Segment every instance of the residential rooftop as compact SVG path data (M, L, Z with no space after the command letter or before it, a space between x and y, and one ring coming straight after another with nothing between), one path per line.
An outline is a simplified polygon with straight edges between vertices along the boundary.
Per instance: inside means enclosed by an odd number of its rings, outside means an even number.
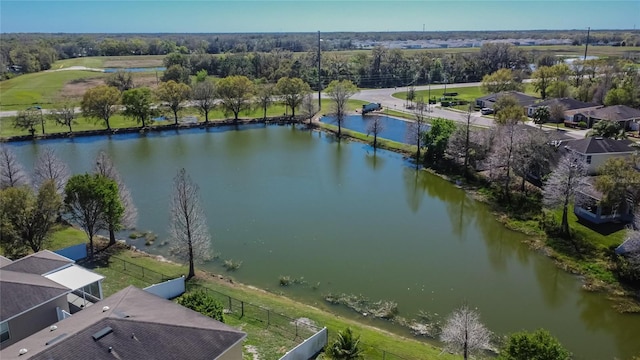
M637 150L630 146L633 142L629 140L617 140L599 137L588 137L588 138L570 141L566 142L565 147L582 154L592 154L615 153L632 153Z
M99 303L57 323L54 331L48 328L40 331L0 351L0 356L3 360L20 359L66 360L77 359L107 360L122 359L175 359L208 360L217 358L246 337L245 333L184 307L135 287L129 286ZM26 349L26 354L20 355L21 349Z

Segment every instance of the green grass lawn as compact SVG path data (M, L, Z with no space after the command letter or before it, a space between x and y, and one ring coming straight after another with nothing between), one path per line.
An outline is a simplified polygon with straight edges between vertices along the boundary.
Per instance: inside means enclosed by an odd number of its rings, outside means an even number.
M59 224L54 227L54 231L51 238L51 241L47 247L48 249L53 250L57 250L71 246L87 242L87 238L86 234L82 231L76 228L69 226L61 225Z
M41 72L22 75L11 79L0 82L0 110L23 110L30 106L39 105L43 107L50 107L59 101L58 94L65 84L73 80L95 78L103 77L106 74L88 71L81 71L69 70L71 71L47 72Z
M471 102L475 102L475 99L488 94L479 86L474 87L447 87L446 91L447 93L456 92L459 94L454 98L461 100L465 100ZM423 99L426 101L429 97L430 94L432 98L440 99L443 95L446 89L432 89L431 91L425 90L416 91L414 102L418 99ZM524 93L534 96L539 96L539 94L535 92L533 85L527 83L524 87ZM392 94L393 97L404 100L407 100L407 91L403 91ZM466 106L463 104L461 110L466 110Z
M13 128L14 117L0 117L0 137L9 137L14 136L29 135L29 131ZM103 121L79 117L76 124L72 125L73 131L94 130L105 129L106 127ZM141 126L135 120L128 118L121 114L116 114L110 118L110 124L113 129ZM67 133L69 128L58 125L49 120L45 120L45 133ZM285 114L285 107L280 103L274 103L267 109L267 117L281 116ZM179 119L185 116L196 116L200 122L204 122L204 116L195 108L185 108L179 112ZM234 116L231 114L225 115L223 110L216 108L209 113L209 119L212 121L228 119ZM263 114L262 109L253 109L240 113L240 119L262 118ZM347 104L349 111L353 111L361 108L362 104L366 104L366 102L358 100L349 100ZM331 100L327 99L322 99L322 114L331 112ZM157 123L157 125L173 124L173 113L166 110L162 112L169 120L161 123ZM41 133L40 123L36 126L37 134ZM290 109L286 112L290 114Z
M108 57L81 57L79 58L75 58L60 60L56 61L52 66L51 69L55 70L59 69L68 68L74 66L82 66L92 68L102 68L105 60Z

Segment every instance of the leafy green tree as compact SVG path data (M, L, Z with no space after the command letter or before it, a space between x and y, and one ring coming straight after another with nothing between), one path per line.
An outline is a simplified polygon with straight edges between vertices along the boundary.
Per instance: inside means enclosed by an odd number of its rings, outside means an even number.
M120 100L120 93L117 88L105 85L100 85L86 91L81 102L82 113L87 117L96 119L99 121L104 121L106 126L107 130L111 130L109 120L116 111L116 106Z
M146 127L146 122L150 117L152 113L152 91L147 87L142 87L124 91L122 95L122 103L125 107L123 114L128 117L135 119L137 123L141 123L142 128Z
M495 105L495 111L496 121L498 124L517 123L524 120L525 116L524 112L524 108L520 105L515 97L511 95L504 95L499 97Z
M514 333L509 336L503 349L500 351L499 360L567 360L571 358L571 354L562 346L560 342L547 331L542 328L531 333L525 331Z
M123 211L123 207L120 201L116 182L104 176L96 174L92 175L89 174L73 175L66 184L65 191L65 198L64 200L66 211L72 221L83 229L87 235L89 242L90 256L93 257L94 251L93 239L95 234L100 230L108 230L110 226L116 229L120 227L120 221Z
M640 173L635 168L635 158L614 157L607 160L602 167L598 169L599 176L596 177L594 186L603 196L601 201L602 205L610 207L615 211L619 213L627 213L629 209L637 206L640 202Z
M184 102L190 98L191 94L191 89L188 85L170 80L171 81L161 83L156 90L156 95L159 100L165 102L174 114L174 124L178 126L178 113L183 107Z
M341 80L343 81L334 80L329 84L325 90L326 94L330 97L333 102L332 107L332 114L335 118L335 121L338 125L338 139L341 135L341 128L347 113L347 104L349 99L358 92L358 88L349 80Z
M205 79L205 80L197 82L193 87L193 99L200 113L205 116L205 124L208 124L209 120L209 115L210 111L214 108L215 104L216 94L216 89L214 84L210 81L206 80L206 76Z
M493 93L497 93L507 91L520 91L522 88L522 83L517 80L514 74L511 69L500 69L495 72L491 74L484 76L482 80L482 89L486 92Z
M206 316L224 323L223 306L218 300L209 293L203 290L195 290L197 291L188 292L180 296L176 301L178 304L200 313Z
M234 114L234 121L237 122L239 114L242 111L250 108L250 102L255 91L253 83L245 76L239 76L229 76L222 79L217 83L217 90L218 98L220 98L222 107L226 114Z
M207 79L208 73L206 69L202 69L196 72L196 83L200 83L203 82Z
M632 94L626 89L621 87L619 88L612 89L607 92L604 100L604 104L608 106L617 105L632 105Z
M48 242L63 202L56 191L55 183L49 180L42 185L36 195L32 189L26 186L10 188L0 191L0 212L2 240L3 248L23 253L23 247L35 252L41 251ZM14 244L6 247L5 245Z
M19 111L14 119L13 126L18 129L28 130L33 137L36 131L35 127L39 122L43 121L42 116L39 110L35 109L29 109L27 110ZM42 132L44 135L44 124L42 124Z
M618 122L606 120L601 120L596 123L588 133L587 136L594 137L599 137L615 139L624 139L626 136L623 128L619 124Z
M190 71L186 68L185 68L180 65L172 65L165 70L161 79L163 83L164 82L173 81L184 84L189 85L191 81L190 76Z
M281 97L283 103L291 109L292 118L294 117L296 108L301 105L305 95L311 91L310 86L300 78L294 78L284 77L279 79L275 87L276 91Z
M339 360L360 359L364 359L364 351L360 345L360 336L355 336L350 328L346 328L345 330L339 332L336 340L325 349L325 353L330 359Z
M541 129L542 128L542 124L546 123L549 121L550 117L550 112L548 107L544 106L540 106L538 107L537 107L533 114L532 118L535 124L539 124Z
M425 156L425 163L435 163L444 157L445 150L447 149L449 139L456 129L456 123L451 120L440 118L431 119L430 129L423 133L423 142L425 147L427 148Z

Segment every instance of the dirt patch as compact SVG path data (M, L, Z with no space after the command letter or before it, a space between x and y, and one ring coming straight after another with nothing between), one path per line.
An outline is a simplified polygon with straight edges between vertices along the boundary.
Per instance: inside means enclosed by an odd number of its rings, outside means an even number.
M107 58L102 65L106 68L133 68L156 67L163 67L163 56L154 57L144 56L140 56L140 58L133 57L117 58L111 59Z
M96 86L104 84L104 78L85 78L83 79L78 79L67 82L63 87L60 92L58 96L62 99L77 99L82 97L87 90Z
M245 348L246 352L250 354L251 354L253 360L260 360L260 355L256 347L252 345L246 345Z
M157 77L154 71L153 73L137 73L133 75L133 81L135 87L148 87L152 89L156 89L162 74L158 72Z

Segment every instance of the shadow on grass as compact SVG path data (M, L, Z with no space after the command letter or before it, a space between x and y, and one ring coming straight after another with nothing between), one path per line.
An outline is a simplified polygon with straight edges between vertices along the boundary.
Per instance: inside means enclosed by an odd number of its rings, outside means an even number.
M607 236L617 232L625 229L625 224L621 223L610 223L596 224L580 218L578 218L577 223L586 227L593 231L598 233L604 236Z

